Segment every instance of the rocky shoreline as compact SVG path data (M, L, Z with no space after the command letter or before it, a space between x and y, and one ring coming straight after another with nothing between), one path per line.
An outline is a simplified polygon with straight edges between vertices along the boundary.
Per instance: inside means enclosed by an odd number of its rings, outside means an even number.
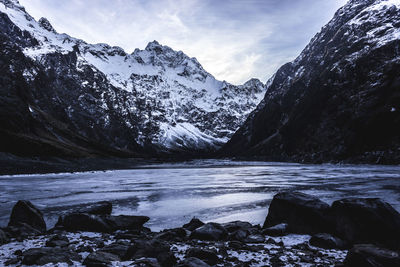
M211 222L205 223L195 218L180 228L166 229L160 232L153 232L143 225L151 218L143 216L112 215L112 205L108 202L95 203L60 217L55 227L48 230L41 211L28 201L18 201L12 210L8 226L0 229L0 265L15 266L35 265L58 266L250 266L400 266L400 214L388 204L378 199L368 199L354 198L335 201L331 206L312 196L297 192L283 192L274 196L269 208L268 215L263 226L238 221L221 224Z

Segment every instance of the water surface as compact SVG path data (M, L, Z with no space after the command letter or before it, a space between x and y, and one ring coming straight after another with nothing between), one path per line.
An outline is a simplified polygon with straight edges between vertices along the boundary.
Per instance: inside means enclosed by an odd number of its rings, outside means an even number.
M181 226L193 217L206 221L226 222L236 220L248 221L254 224L262 224L267 213L269 204L274 194L283 190L296 190L314 195L329 203L342 197L378 197L390 203L396 209L400 212L400 166L358 165L310 165L283 163L243 162L222 160L202 160L179 163L142 166L133 170L120 170L97 172L28 175L0 176L0 226L6 225L13 205L20 199L29 200L43 210L49 227L54 225L58 215L87 203L105 200L111 201L114 206L113 214L148 215L151 219L147 225L154 230Z

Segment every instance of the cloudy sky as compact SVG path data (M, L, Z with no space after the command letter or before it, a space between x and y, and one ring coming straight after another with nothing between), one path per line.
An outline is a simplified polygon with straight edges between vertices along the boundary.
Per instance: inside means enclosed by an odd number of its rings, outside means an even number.
M47 17L58 32L63 32L91 43L104 43L120 46L130 53L136 48L144 49L148 42L155 40L176 50L181 50L191 57L196 57L206 70L219 79L236 84L240 84L253 77L258 78L264 82L283 64L294 59L317 32L330 20L337 9L345 4L346 0L71 0L65 1L43 0L20 0L28 12L37 19Z

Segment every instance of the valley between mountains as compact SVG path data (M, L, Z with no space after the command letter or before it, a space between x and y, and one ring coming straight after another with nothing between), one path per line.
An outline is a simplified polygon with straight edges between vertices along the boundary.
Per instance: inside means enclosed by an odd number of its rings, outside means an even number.
M277 161L312 162L354 162L400 164L400 0L351 0L337 12L331 21L321 29L297 58L281 67L265 85L259 79L252 79L242 85L232 85L225 81L219 81L206 71L196 59L155 41L149 43L144 50L137 49L131 53L105 44L90 44L65 34L58 33L46 18L37 21L15 0L0 0L0 60L1 64L0 83L0 147L3 166L18 162L29 167L32 159L51 160L58 166L65 164L53 158L78 160L76 167L89 158L154 158L235 157ZM115 163L107 163L104 168L113 167Z

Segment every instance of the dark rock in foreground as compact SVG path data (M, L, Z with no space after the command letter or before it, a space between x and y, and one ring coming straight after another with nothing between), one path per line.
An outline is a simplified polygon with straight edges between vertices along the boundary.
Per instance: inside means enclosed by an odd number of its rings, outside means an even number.
M105 218L108 224L112 225L113 229L113 231L118 230L136 230L142 228L145 223L150 220L150 218L146 216L136 216L120 215L118 216L106 216Z
M134 266L147 267L161 267L157 259L155 258L142 258L134 261L132 265Z
M69 239L65 236L60 235L56 235L52 237L46 242L46 246L49 247L67 247L69 244Z
M203 261L197 258L191 257L186 259L179 265L177 266L182 267L208 267L211 265L209 265Z
M221 225L227 230L228 234L228 240L244 242L245 243L261 243L265 241L265 237L260 235L260 230L259 226L254 226L247 222L241 221L232 221L234 222L225 223Z
M187 257L192 257L197 258L201 260L210 265L214 265L217 264L218 260L217 252L209 249L191 248L186 253Z
M146 216L132 216L122 215L118 216L104 215L98 215L83 213L73 213L64 216L60 216L60 217L55 227L64 229L68 231L82 231L101 232L108 233L113 232L117 230L136 230L141 228L150 218Z
M163 231L157 235L156 236L155 238L163 240L168 240L181 241L185 239L187 235L187 233L185 229L183 228L176 228L172 229L168 229Z
M102 201L100 202L90 204L89 203L87 207L84 207L78 210L77 213L85 213L97 215L111 215L112 211L112 203L108 201Z
M335 221L335 230L339 236L352 243L374 243L385 247L400 249L400 215L391 205L378 199L367 198L369 199L352 198L335 201L332 205L331 212L333 220Z
M84 261L83 264L84 265L88 267L94 267L109 266L109 264L113 261L118 261L120 260L119 257L113 254L105 252L94 252L90 254L89 254Z
M56 225L56 227L64 229L68 231L81 231L104 232L111 232L112 228L101 216L89 214L81 213L74 213L63 216L60 217Z
M193 239L206 240L213 241L224 240L227 236L227 232L224 227L217 223L208 223L194 230L190 236Z
M327 215L329 209L329 205L315 197L298 192L282 192L275 195L270 205L268 214L263 226L263 228L268 228L283 223L288 223L288 231L301 234L311 234L315 233L326 232L330 230L330 224Z
M46 231L46 224L43 218L42 212L33 205L30 201L20 200L16 204L13 208L11 213L10 220L8 226L21 226L22 224L26 224L39 231L42 232Z
M281 223L264 229L263 232L265 234L271 236L282 236L286 234L287 234L288 230L288 224L286 223Z
M177 258L175 257L174 253L170 252L162 252L157 255L157 260L159 264L163 267L170 267L175 266L177 262Z
M26 250L23 254L22 264L29 265L44 265L50 263L66 263L70 265L72 264L72 260L77 261L81 260L81 256L77 253L66 250L59 248L49 248L43 247L45 248L34 248Z
M0 245L7 243L9 240L9 239L4 231L0 229Z
M238 230L247 230L253 227L249 222L239 221L232 221L234 222L225 223L221 225L230 233L234 232Z
M160 253L167 252L167 254L170 250L170 247L168 243L159 240L153 239L154 240L145 241L141 240L135 241L133 245L129 248L128 253L127 253L129 258L137 258L148 257L152 257L156 258Z
M197 218L193 218L190 222L184 225L183 224L183 228L188 229L186 230L192 231L204 225L204 223L198 219Z
M273 199L266 222L280 223L266 229L243 221L237 221L221 224L211 222L204 224L195 218L181 228L168 229L155 233L142 225L150 218L143 216L124 216L98 215L86 213L73 213L61 216L57 227L38 237L34 237L42 247L13 252L13 256L3 260L0 252L0 263L15 265L38 265L64 263L71 265L80 262L87 266L110 266L111 262L132 261L132 266L214 266L218 264L225 266L239 266L266 265L277 266L310 264L331 265L342 263L346 255L344 250L354 244L345 262L348 266L398 266L399 254L394 246L394 251L378 247L377 245L396 245L397 221L398 213L388 204L375 199L345 199L334 202L332 207L311 196L296 192L291 193L279 193ZM18 226L9 226L0 231L0 242L19 241L29 237L23 231L39 231L24 223L19 223ZM293 237L270 237L270 235L285 235L295 231L313 235L309 242L300 237L300 242L295 244L284 239ZM326 220L326 217L335 222L327 227L331 232L315 233L313 220ZM335 233L339 233L338 229L347 229L341 235L357 233L357 239L340 240ZM376 245L354 245L355 240L369 240ZM79 231L100 232L95 234L79 233ZM385 230L372 228L375 226L384 226ZM339 205L345 206L342 210L338 211ZM381 239L377 239L377 233L382 234ZM392 231L392 237L385 231Z
M309 241L310 245L326 249L345 249L347 246L346 242L338 238L326 233L322 233L314 235L313 235Z
M29 225L24 223L21 223L17 226L7 226L4 230L10 237L20 239L18 240L22 240L24 239L31 236L36 236L44 233L34 228Z
M343 264L347 267L381 267L379 266L388 267L396 267L400 266L400 256L399 252L392 251L387 249L377 247L373 245L367 244L361 244L359 245L355 245L349 252Z
M364 243L370 243L389 248L396 249L400 249L400 214L389 204L378 199L364 198L351 198L335 201L331 206L312 196L297 192L283 192L274 196L269 208L269 212L265 221L263 233L270 235L282 235L288 233L312 234L325 233L333 235L331 236L324 234L316 235L312 238L312 242L317 246L326 247L340 247L345 246L342 241L332 236L339 237L349 244Z
M128 252L131 245L130 242L127 242L119 241L106 246L100 249L101 253L102 252L110 253L116 255L122 260L127 260L129 259Z

